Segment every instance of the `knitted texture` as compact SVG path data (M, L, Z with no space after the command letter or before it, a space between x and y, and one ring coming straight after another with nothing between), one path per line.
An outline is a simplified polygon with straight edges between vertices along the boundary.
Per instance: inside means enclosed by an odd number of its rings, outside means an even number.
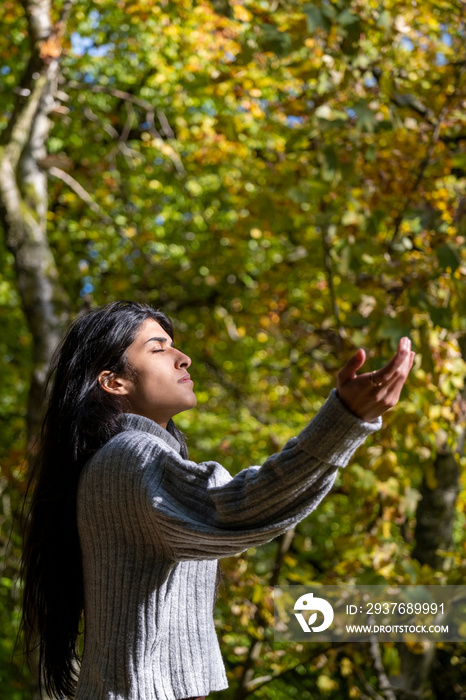
M215 461L197 463L181 458L176 438L148 418L128 413L124 419L124 430L102 447L85 466L78 487L78 525L82 551L85 592L85 644L76 700L175 700L208 694L228 686L213 621L217 560L271 540L307 516L331 488L338 468L344 466L366 436L379 428L382 422L365 423L346 410L334 391L310 424L260 467L248 467L233 477Z

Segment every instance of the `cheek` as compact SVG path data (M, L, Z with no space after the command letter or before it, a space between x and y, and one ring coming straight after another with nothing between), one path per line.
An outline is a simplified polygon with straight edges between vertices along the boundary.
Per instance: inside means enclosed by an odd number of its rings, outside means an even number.
M139 388L140 395L152 399L162 398L169 393L170 387L169 382L161 367L155 370L152 366L140 372L138 384L136 387L136 394Z

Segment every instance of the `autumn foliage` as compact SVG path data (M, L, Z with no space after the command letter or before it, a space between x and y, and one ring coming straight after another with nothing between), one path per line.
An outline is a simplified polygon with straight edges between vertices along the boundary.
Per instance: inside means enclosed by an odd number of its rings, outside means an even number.
M174 317L178 343L191 357L199 407L179 417L178 424L187 434L193 459L215 458L233 472L261 461L305 425L334 385L336 372L359 346L367 348L369 369L380 367L393 352L401 335L410 335L418 357L400 405L340 475L333 493L288 538L224 562L224 581L217 612L218 630L232 686L221 698L362 698L366 696L403 699L402 691L384 689L380 666L394 687L420 691L412 670L426 649L405 645L274 645L272 583L463 583L466 572L465 502L466 216L466 93L465 14L461 2L346 0L205 0L75 1L66 24L57 24L65 3L42 4L54 30L35 49L28 40L27 2L4 1L1 6L0 161L8 144L10 123L32 94L27 64L36 49L40 65L60 64L44 152L34 158L49 187L40 200L24 187L21 212L25 215L44 206L46 242L53 256L62 307L60 324L87 306L127 298L149 302ZM0 618L0 681L4 700L22 700L32 696L19 657L11 664L18 607L16 564L20 546L16 535L9 541L12 516L24 484L26 408L37 334L27 312L8 217L0 195L4 243L0 248L1 393ZM465 644L444 644L432 655L424 678L425 698L465 698ZM428 493L441 499L451 493L448 509L427 512Z

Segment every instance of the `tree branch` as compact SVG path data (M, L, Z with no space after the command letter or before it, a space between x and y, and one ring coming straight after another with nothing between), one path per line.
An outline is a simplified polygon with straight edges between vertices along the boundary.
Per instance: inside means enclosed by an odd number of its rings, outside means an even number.
M380 647L374 634L369 643L369 648L373 663L373 667L378 679L379 687L385 700L396 700L396 696L392 689L392 688L384 668L380 651Z
M294 672L297 667L303 664L307 664L317 657L327 653L329 651L333 651L345 647L346 643L333 643L330 647L318 650L317 652L311 654L304 659L300 659L294 666L286 668L276 674L272 674L259 678L254 679L248 684L247 691L242 697L245 698L255 691L286 675Z
M341 323L340 316L340 312L333 281L333 269L331 255L331 249L330 238L328 232L328 228L325 224L322 228L322 241L324 266L326 275L332 310L336 327L336 334L337 350L342 350L343 346L343 341L346 336L346 332Z
M96 115L89 107L85 107L83 111L84 115L89 121L101 123L102 128L110 137L116 141L115 147L103 158L108 162L112 160L115 151L120 150L123 156L128 160L128 158L132 158L133 160L142 158L142 154L126 145L126 139L122 137L112 125L105 122Z
M19 161L22 152L29 138L31 127L36 117L37 110L45 90L49 83L48 68L44 74L35 72L31 78L32 83L30 87L21 88L12 116L7 126L2 133L0 139L0 144L3 145L4 156L8 158L13 169L15 169ZM31 60L28 72L29 73L33 64Z
M152 135L155 147L159 148L160 151L171 159L178 173L184 176L186 173L180 157L174 148L163 139L160 133L155 126L155 113L156 113L164 133L167 139L175 139L175 135L169 124L167 117L161 110L155 110L151 103L128 92L119 89L106 86L96 85L91 85L74 81L70 81L67 86L71 89L77 89L97 93L105 93L124 101L135 105L141 108L145 113L145 118L149 125L147 130Z
M386 700L376 692L365 677L363 673L360 669L356 667L355 671L358 678L361 684L363 685L365 690L368 694L368 696L365 696L373 700Z
M262 647L263 639L255 639L250 646L246 660L243 668L243 672L236 691L235 700L243 700L249 694L251 686L254 685L253 680L255 662L258 660ZM293 528L282 534L278 539L276 557L268 586L273 586L277 585L278 580L286 553L288 552L293 540L295 529ZM266 627L267 623L259 607L257 607L254 617L257 626ZM267 677L267 683L275 676Z
M402 208L395 221L394 232L388 247L392 247L398 236L403 219L422 180L426 169L430 163L433 151L439 139L440 130L443 121L452 101L457 95L458 86L462 75L465 72L466 66L462 65L456 76L454 89L452 93L448 95L434 123L426 153L419 165L418 171L414 181L409 189Z
M52 27L50 19L50 0L21 0L28 24L28 35L31 47L31 54L23 76L17 89L18 98L15 104L11 118L0 136L0 145L6 145L6 154L15 168L25 146L41 100L56 70L56 62L61 52L61 41L66 27L66 23L73 6L77 0L65 0L60 17L56 24Z
M128 236L124 228L116 223L102 208L82 185L69 174L55 166L48 168L48 173L54 177L64 182L83 201L87 204L92 211L100 217L103 223L113 226L120 236L125 242L129 242L133 250L137 250L153 269L154 265L150 255L144 252L137 246L136 237L132 237Z
M73 178L70 174L55 166L53 166L48 169L48 173L52 176L62 181L70 187L90 208L95 213L99 215L105 224L114 224L113 220L108 216L100 206L78 181Z

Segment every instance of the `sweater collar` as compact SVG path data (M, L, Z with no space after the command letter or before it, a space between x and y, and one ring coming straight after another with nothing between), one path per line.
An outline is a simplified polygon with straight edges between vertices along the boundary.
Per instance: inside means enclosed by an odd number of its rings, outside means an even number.
M126 413L122 418L122 430L136 430L152 434L162 439L171 447L180 453L181 447L176 438L154 421L144 416L130 413Z

